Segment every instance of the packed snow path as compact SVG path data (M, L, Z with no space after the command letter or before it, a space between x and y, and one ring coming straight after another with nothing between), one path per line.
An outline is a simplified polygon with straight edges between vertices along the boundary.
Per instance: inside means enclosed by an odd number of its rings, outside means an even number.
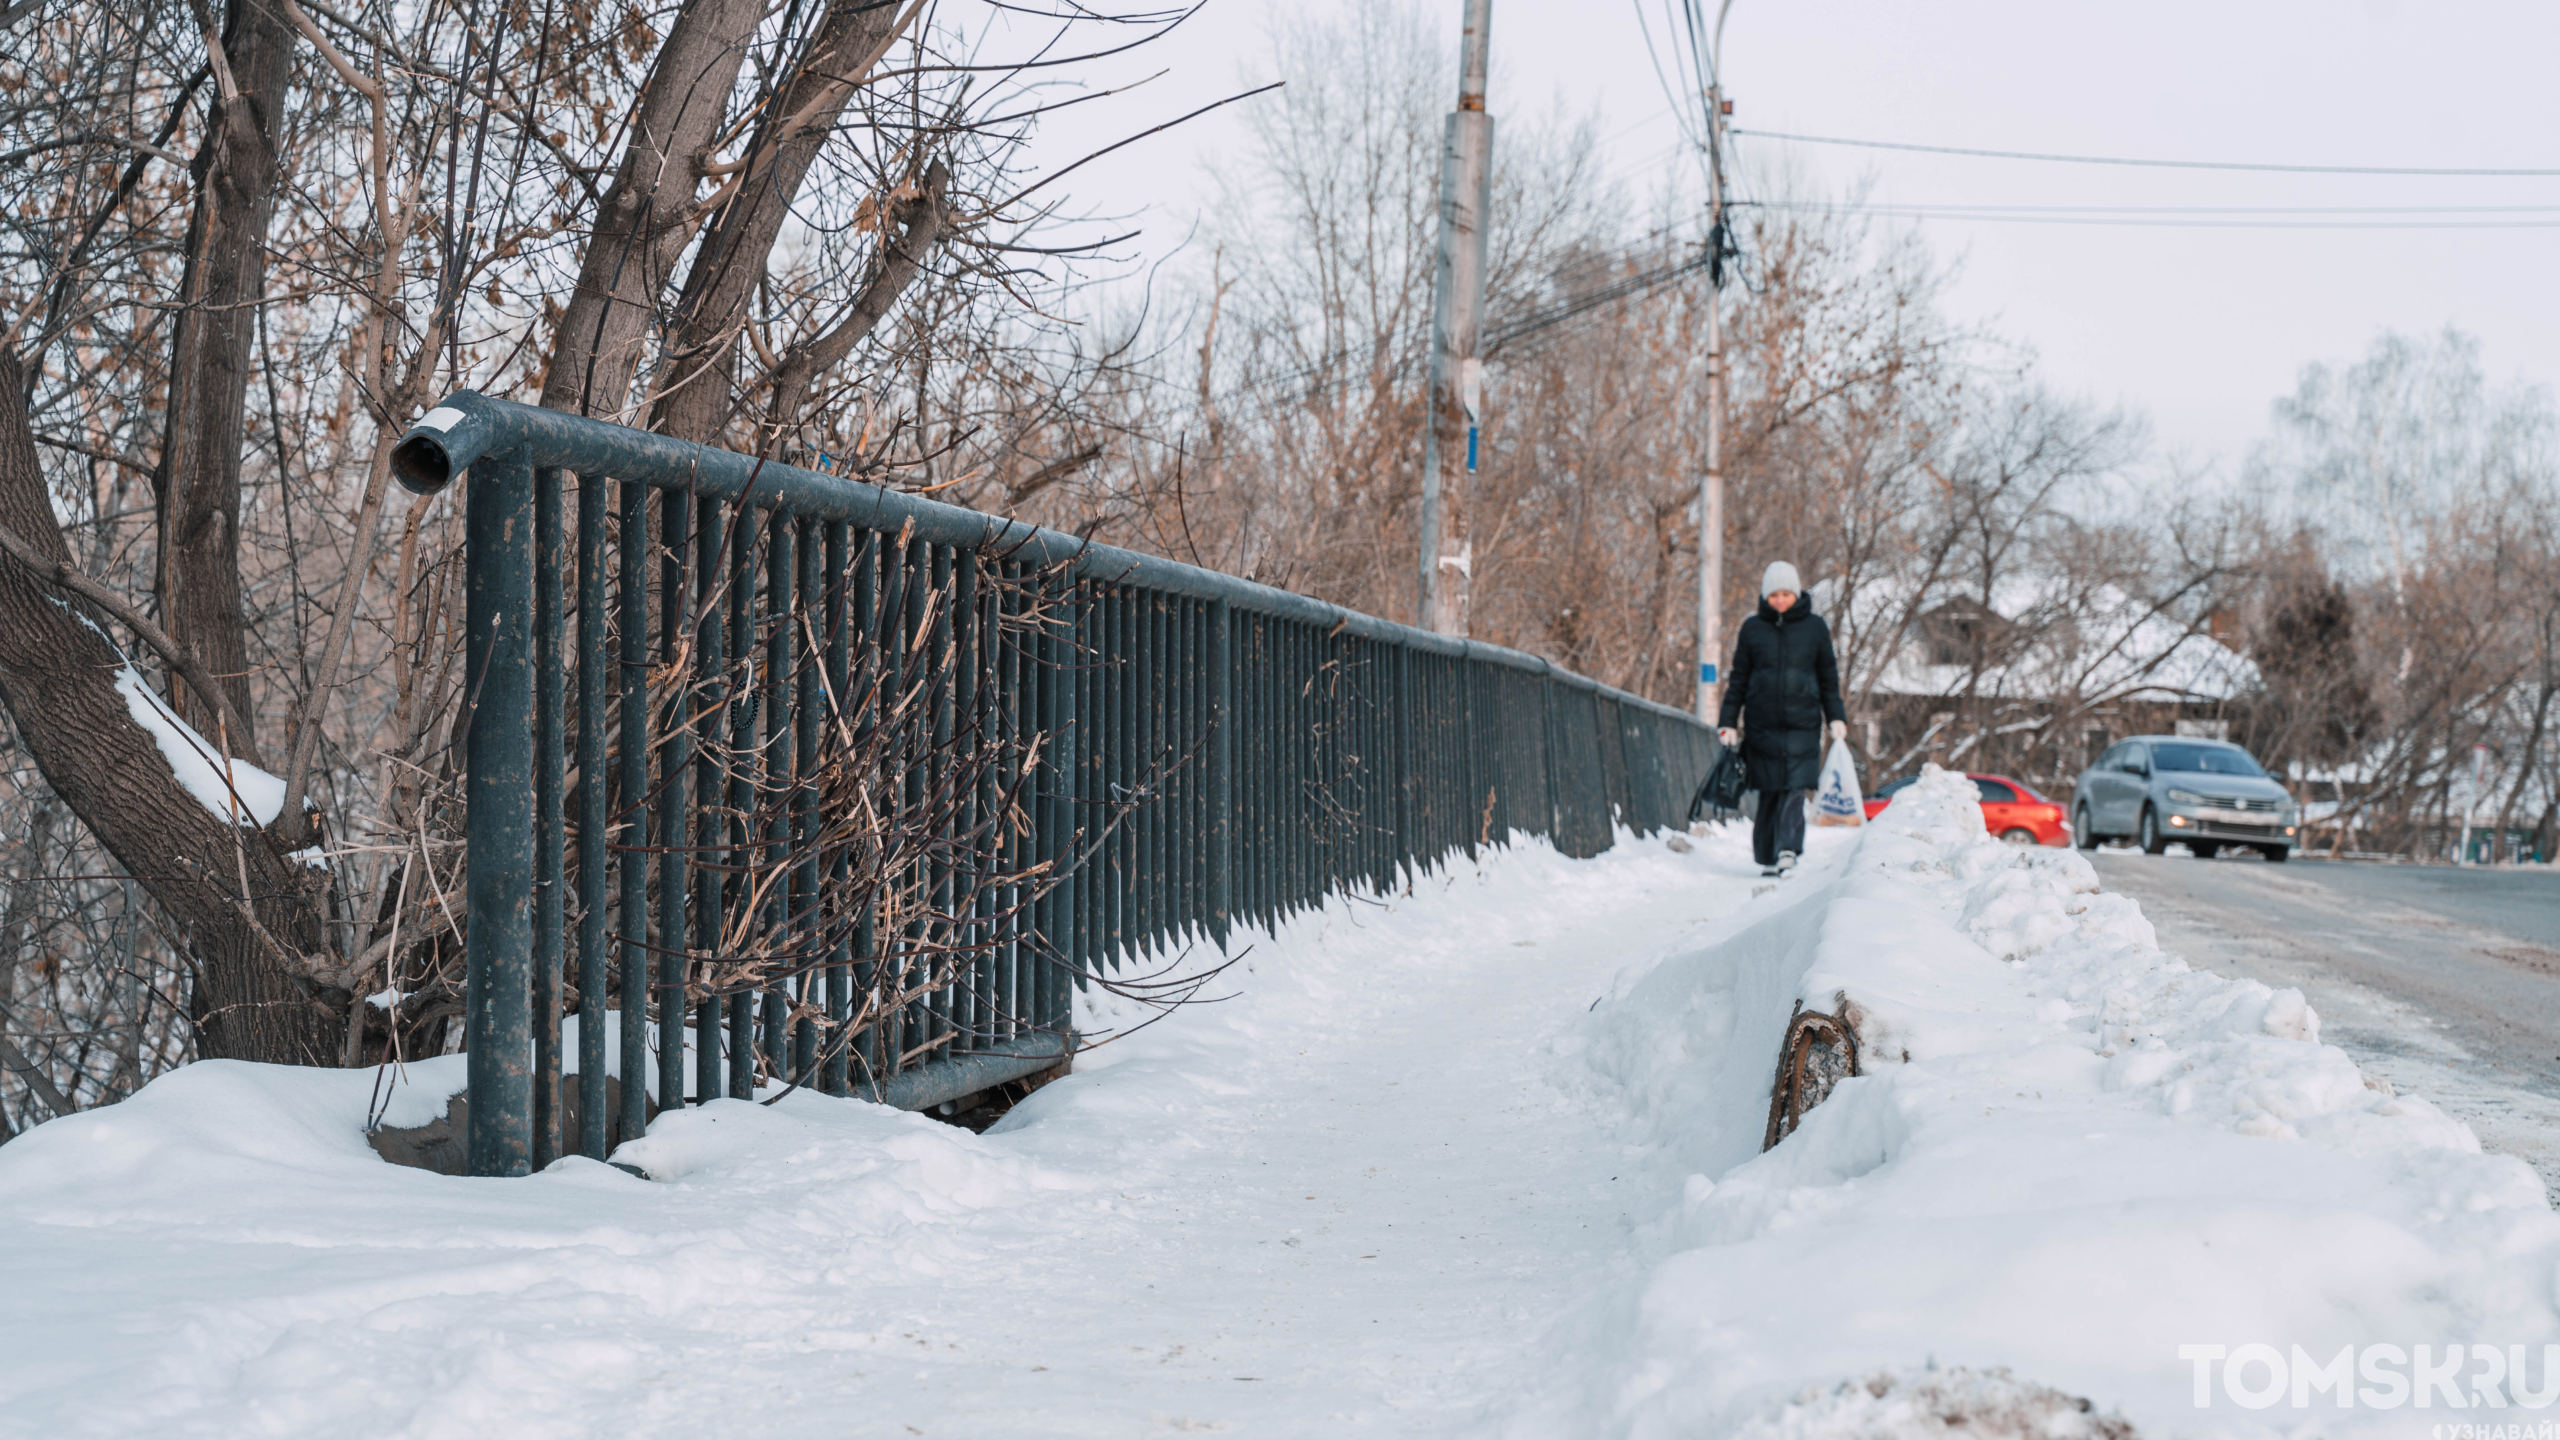
M1453 869L1389 904L1342 900L1259 941L1215 993L1234 992L1098 1051L983 1138L888 1110L802 1096L773 1108L725 1101L664 1123L633 1152L664 1184L576 1160L527 1181L462 1181L380 1166L342 1123L371 1074L193 1066L85 1137L84 1182L49 1195L27 1140L0 1181L0 1257L20 1294L78 1298L1 1317L0 1432L34 1418L45 1435L817 1435L1472 1434L1555 1375L1540 1342L1591 1296L1638 1280L1630 1232L1669 1203L1587 1101L1557 1088L1553 1046L1630 961L1747 900L1758 881L1734 842L1679 856L1653 838L1585 863L1526 848ZM210 1112L234 1127L211 1148L192 1129ZM102 1197L100 1161L134 1183Z

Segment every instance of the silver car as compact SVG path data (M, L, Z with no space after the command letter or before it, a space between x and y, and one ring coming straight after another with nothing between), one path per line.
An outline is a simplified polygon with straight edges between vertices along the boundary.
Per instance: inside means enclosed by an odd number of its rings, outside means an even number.
M2295 799L2242 748L2224 742L2175 736L2141 736L2114 745L2077 779L2071 812L2074 840L2083 849L2093 849L2105 838L2130 838L2148 854L2160 855L2171 841L2183 841L2198 858L2211 858L2225 847L2257 849L2271 863L2288 859L2301 820Z

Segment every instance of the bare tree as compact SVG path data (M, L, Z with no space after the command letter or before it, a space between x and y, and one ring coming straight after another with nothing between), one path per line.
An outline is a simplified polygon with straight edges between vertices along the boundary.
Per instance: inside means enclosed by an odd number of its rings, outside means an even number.
M1046 37L998 43L975 6L844 2L802 7L683 0L659 12L589 7L313 6L289 0L126 0L17 13L0 70L0 128L17 152L0 172L0 550L0 690L23 757L0 788L0 834L29 835L23 817L55 814L50 840L11 844L9 862L35 876L18 935L117 936L64 949L80 984L31 990L25 948L0 963L0 1026L67 1104L95 1103L189 1053L333 1064L353 1054L358 998L396 966L437 968L457 941L448 900L461 861L452 744L461 682L458 502L391 500L383 446L443 390L464 384L808 459L849 411L874 417L856 469L894 484L979 443L973 423L933 428L919 411L1024 369L1054 298L1100 232L1069 226L1022 165L1023 141L1087 52L1139 42L1179 17L1060 8ZM102 1048L71 1039L118 1008L151 1015ZM32 1075L13 1064L0 1105L43 1104ZM154 999L119 999L118 966ZM40 993L69 1008L36 1015L21 1004Z

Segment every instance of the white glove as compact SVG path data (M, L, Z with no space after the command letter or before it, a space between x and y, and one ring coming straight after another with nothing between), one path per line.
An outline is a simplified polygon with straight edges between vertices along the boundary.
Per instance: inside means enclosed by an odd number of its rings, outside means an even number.
M1720 741L1726 748L1731 748L1737 745L1739 741L1739 731L1733 728L1720 728L1717 733Z
M1846 737L1848 728L1845 720L1832 720L1828 726L1830 737L1835 741L1844 741Z

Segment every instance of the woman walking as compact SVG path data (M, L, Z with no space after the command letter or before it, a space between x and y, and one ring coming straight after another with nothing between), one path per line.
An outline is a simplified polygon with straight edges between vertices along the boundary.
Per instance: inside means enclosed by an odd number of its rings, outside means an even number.
M1754 856L1764 875L1781 875L1794 866L1805 844L1805 794L1819 786L1824 726L1835 741L1846 737L1846 720L1835 652L1826 623L1816 614L1792 564L1782 561L1767 566L1758 610L1740 628L1719 715L1719 738L1729 747L1740 744L1749 781L1758 796L1752 836Z

